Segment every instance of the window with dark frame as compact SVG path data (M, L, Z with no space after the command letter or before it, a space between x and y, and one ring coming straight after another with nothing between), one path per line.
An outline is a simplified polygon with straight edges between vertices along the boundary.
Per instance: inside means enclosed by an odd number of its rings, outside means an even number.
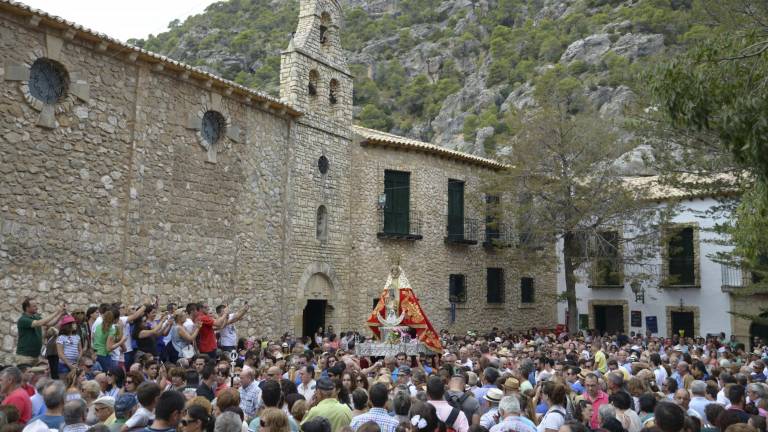
M451 274L449 277L449 301L452 303L463 303L467 301L466 282L465 275L461 274Z
M502 268L487 268L487 303L504 303L504 274Z
M384 192L385 196L383 232L389 234L401 234L405 235L409 234L410 224L410 210L409 206L410 194L410 173L401 171L386 170L384 174Z
M524 277L520 279L521 297L521 303L526 304L534 303L535 300L534 295L534 279L530 277Z
M673 286L678 286L682 285L691 286L696 284L695 269L694 234L694 227L687 227L673 228L669 229L670 235L667 243L669 284Z
M448 214L447 218L448 226L448 237L452 240L464 240L464 182L459 180L448 179Z

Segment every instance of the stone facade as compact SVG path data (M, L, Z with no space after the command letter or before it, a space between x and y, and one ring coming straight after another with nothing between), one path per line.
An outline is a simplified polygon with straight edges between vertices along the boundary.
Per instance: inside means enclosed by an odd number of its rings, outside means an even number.
M0 283L5 295L0 312L10 318L0 325L3 354L14 350L19 305L25 296L37 297L46 312L60 300L68 302L70 310L117 299L136 304L147 295L159 295L161 303L200 300L213 304L229 303L238 309L246 299L256 309L239 325L241 334L276 335L286 331L300 333L306 300L326 300L325 321L338 329L360 328L384 282L390 260L397 255L436 327L449 326L448 273L466 273L469 301L458 306L455 328L553 326L555 317L553 272L540 272L513 265L509 251L484 249L481 245L445 245L444 239L447 178L466 181L467 216L483 219L481 181L500 167L498 163L452 152L444 155L409 143L414 150L368 146L352 126L352 83L339 42L341 10L336 0L302 0L299 29L282 57L280 101L182 64L128 46L50 16L4 0L0 2L0 174ZM382 191L385 168L412 171L412 204L424 214L423 240L406 242L376 238L376 199ZM44 102L37 95L35 61L41 59L60 69L66 92L60 99ZM503 267L506 284L505 303L489 305L485 301L485 268ZM536 303L520 305L519 276L536 277ZM313 95L309 87L310 71L316 83ZM327 170L320 170L320 158L327 160ZM208 123L210 111L221 121Z

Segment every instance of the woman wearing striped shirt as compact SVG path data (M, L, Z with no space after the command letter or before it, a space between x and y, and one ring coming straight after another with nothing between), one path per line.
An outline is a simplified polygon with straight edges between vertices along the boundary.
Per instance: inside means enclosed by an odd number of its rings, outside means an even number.
M59 322L59 335L56 342L59 360L58 367L60 375L65 375L71 370L75 369L81 354L80 336L77 334L76 325L76 320L70 315L64 315Z

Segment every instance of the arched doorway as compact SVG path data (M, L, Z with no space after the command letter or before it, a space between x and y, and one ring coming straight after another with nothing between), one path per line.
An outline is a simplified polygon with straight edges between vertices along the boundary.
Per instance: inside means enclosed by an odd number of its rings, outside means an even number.
M298 283L296 295L295 311L293 316L294 334L305 336L312 336L318 327L326 327L332 325L336 327L344 323L345 309L339 298L339 293L342 289L340 281L332 267L328 263L316 262L306 267Z
M302 336L312 336L319 327L325 329L328 316L331 309L328 303L328 294L332 289L330 280L323 273L315 273L306 281L305 290L307 297L306 304L302 312Z

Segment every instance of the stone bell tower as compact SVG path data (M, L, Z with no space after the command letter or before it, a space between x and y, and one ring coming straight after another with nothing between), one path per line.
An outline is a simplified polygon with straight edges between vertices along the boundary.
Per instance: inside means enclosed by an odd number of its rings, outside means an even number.
M349 285L351 245L350 228L350 192L352 133L352 93L353 83L340 42L342 11L338 0L300 0L298 27L287 49L281 54L280 91L281 100L304 113L291 126L291 148L289 152L288 215L290 222L285 244L289 255L289 277L286 281L283 315L296 334L309 331L312 327L332 325L349 328L350 304Z
M281 99L305 113L305 119L313 122L317 126L325 126L338 130L337 127L349 128L352 121L352 91L353 83L340 42L340 35L342 16L341 6L337 0L300 0L299 22L288 48L281 54L280 95Z

